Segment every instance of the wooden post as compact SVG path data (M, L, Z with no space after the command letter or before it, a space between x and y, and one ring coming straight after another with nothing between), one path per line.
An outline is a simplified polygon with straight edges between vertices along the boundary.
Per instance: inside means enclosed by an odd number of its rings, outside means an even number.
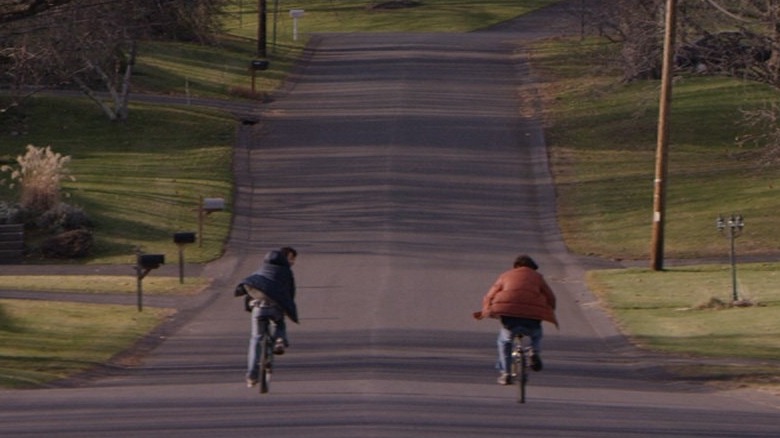
M664 236L666 201L666 180L668 172L668 164L669 122L671 99L673 62L676 20L676 0L667 0L666 11L663 66L662 73L662 85L659 106L659 117L654 186L653 225L651 252L651 269L658 271L663 269L664 255Z
M258 57L262 58L266 58L266 46L267 32L266 25L267 11L267 7L266 0L259 0L258 11L258 42L257 53Z

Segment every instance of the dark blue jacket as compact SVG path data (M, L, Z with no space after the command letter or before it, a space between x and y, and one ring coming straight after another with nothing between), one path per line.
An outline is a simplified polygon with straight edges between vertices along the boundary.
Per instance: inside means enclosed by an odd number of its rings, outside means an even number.
M294 299L296 290L294 277L288 261L285 255L281 251L273 250L266 254L263 264L260 269L248 277L241 281L235 290L235 296L243 296L247 294L242 285L246 284L262 291L281 308L284 313L293 321L298 323L298 319L297 310Z

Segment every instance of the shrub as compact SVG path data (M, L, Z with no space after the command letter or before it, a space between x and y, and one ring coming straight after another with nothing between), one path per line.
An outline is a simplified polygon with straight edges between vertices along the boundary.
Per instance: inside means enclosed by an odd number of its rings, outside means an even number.
M4 201L0 201L0 224L9 224L24 223L23 216L23 212L18 204L12 204Z
M89 229L94 226L91 220L83 209L64 203L59 204L48 210L42 214L36 219L35 224L38 229L53 233L68 231L79 229Z
M18 168L8 165L3 165L0 170L4 172L9 172L11 180L18 182L20 189L20 204L23 209L36 213L42 213L58 205L61 200L61 183L64 178L73 179L69 174L67 167L70 157L53 152L50 146L40 148L28 144L26 153L16 158ZM9 185L13 187L13 182Z
M64 232L51 237L45 240L41 245L40 249L43 256L53 258L78 258L88 256L94 242L93 234L88 230L82 229L77 229Z

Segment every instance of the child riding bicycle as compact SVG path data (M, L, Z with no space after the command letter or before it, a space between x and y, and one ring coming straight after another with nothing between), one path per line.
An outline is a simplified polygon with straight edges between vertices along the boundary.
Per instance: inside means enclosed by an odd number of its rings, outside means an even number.
M261 328L262 320L269 319L274 326L273 338L275 339L274 354L283 354L285 347L289 345L286 334L285 316L298 323L297 309L294 300L295 294L295 283L291 268L298 254L293 248L284 247L279 250L274 250L267 253L260 269L242 281L235 289L235 296L245 296L245 309L252 314L252 326L247 361L247 386L252 387L257 383L258 375L258 360L261 343L262 332Z
M500 319L502 325L497 339L498 351L499 384L506 385L511 384L511 377L509 373L511 361L512 335L518 333L530 337L532 346L531 367L536 371L543 369L540 355L543 333L541 324L543 320L558 325L555 314L556 297L542 275L537 272L538 266L531 257L522 254L516 258L512 269L501 274L484 297L481 311L473 313L474 318L480 320L487 317Z

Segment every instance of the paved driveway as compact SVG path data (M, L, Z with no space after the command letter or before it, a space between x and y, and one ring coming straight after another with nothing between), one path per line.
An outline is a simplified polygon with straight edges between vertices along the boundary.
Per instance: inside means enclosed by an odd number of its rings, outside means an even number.
M779 430L777 408L753 392L723 392L670 379L658 368L657 358L636 351L626 343L600 311L583 284L583 263L566 252L555 223L554 190L548 173L544 137L537 118L538 105L525 57L524 34L505 30L470 34L319 34L312 47L311 57L285 94L263 109L262 124L242 127L236 158L237 201L234 229L226 256L205 269L217 278L209 306L182 325L137 368L108 375L76 388L3 392L0 401L0 436L225 436L412 437L494 436L627 437L776 436ZM545 371L533 375L527 405L517 405L513 389L495 385L494 344L497 323L470 319L490 283L521 251L534 255L559 296L561 329L546 326ZM278 360L270 395L260 395L242 384L249 319L231 294L234 283L257 267L265 250L291 244L301 251L296 269L301 325L290 327L291 349Z

